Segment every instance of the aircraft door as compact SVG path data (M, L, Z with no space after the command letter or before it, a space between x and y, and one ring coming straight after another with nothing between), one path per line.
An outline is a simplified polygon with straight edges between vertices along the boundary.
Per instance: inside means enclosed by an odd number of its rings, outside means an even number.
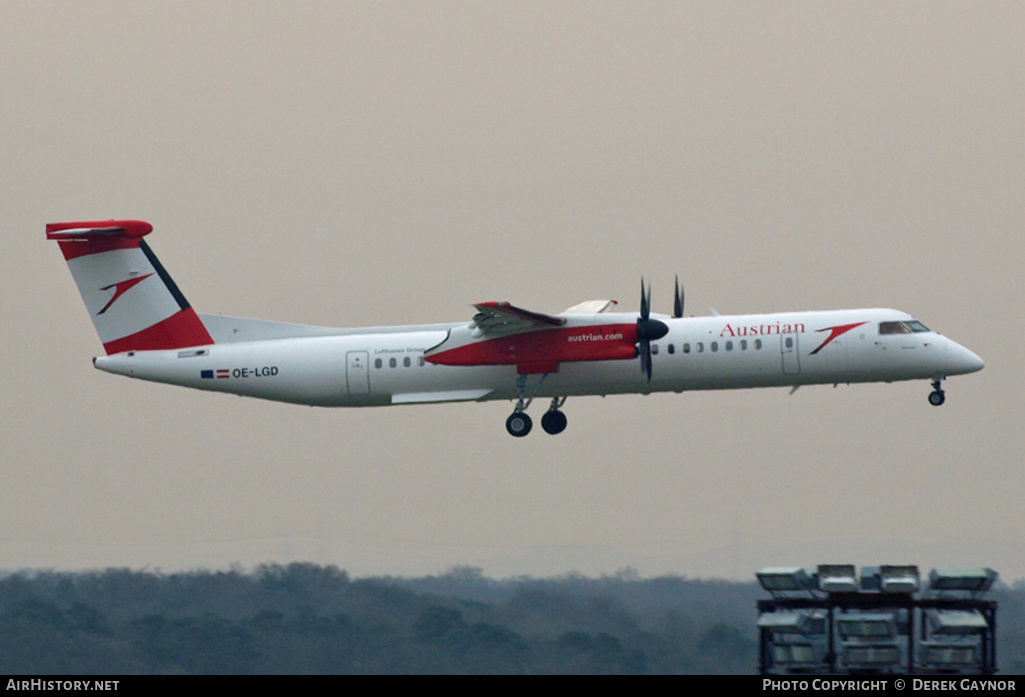
M789 375L796 375L800 373L800 367L798 347L798 333L791 334L780 334L780 341L782 360L782 369L784 374Z
M367 351L348 351L346 355L346 370L347 386L349 395L365 395L370 393L369 380L369 356Z

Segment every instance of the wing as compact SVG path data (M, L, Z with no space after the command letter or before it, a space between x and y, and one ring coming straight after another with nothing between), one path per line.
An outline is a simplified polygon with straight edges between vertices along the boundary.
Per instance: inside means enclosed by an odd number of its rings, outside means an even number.
M637 322L621 315L610 315L606 322L583 316L567 317L529 311L504 302L486 302L475 304L477 313L469 324L451 328L443 341L425 351L424 360L440 365L460 366L515 365L519 374L557 373L560 362L567 362L631 359L636 356ZM601 303L602 308L608 305L606 301Z
M598 314L608 312L614 308L619 303L614 300L590 300L578 304L564 310L562 314Z
M566 323L566 318L534 312L519 308L503 301L493 301L474 304L477 311L471 324L471 328L478 330L487 338L494 338L539 329L562 326Z

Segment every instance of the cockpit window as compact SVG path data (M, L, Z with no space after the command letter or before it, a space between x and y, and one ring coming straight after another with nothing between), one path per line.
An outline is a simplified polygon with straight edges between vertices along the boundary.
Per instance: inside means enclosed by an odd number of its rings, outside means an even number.
M903 334L910 333L910 330L905 326L903 322L895 321L889 322L881 322L879 326L879 334Z
M916 320L910 320L908 321L899 321L881 322L879 326L879 334L905 334L926 332L930 331L925 325Z

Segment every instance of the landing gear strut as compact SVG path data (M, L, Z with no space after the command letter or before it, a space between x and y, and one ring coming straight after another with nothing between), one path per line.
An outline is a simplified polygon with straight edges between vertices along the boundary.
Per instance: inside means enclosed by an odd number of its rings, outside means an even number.
M532 430L532 419L526 414L527 410L549 373L543 373L529 395L526 397L527 375L518 375L516 385L518 397L516 406L513 413L507 418L506 427L509 434L515 437L524 437ZM554 397L548 410L541 419L542 428L548 433L553 435L560 433L566 428L567 422L566 416L559 410L565 401L566 397Z
M929 403L934 406L941 406L945 401L945 392L940 388L941 383L941 379L935 379L932 384L934 389L935 390L928 395Z
M526 374L517 375L516 386L518 397L517 403L513 413L508 418L506 422L507 431L514 437L522 437L527 435L532 427L532 420L525 412L547 376L545 372L535 386L529 397L525 398L527 378Z

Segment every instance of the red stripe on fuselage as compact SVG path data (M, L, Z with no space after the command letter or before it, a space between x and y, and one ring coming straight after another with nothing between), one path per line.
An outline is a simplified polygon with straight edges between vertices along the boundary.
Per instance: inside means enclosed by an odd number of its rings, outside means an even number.
M166 319L137 333L108 342L103 345L108 355L131 350L166 350L213 344L214 342L192 307L172 315Z
M637 335L636 324L609 324L577 327L546 329L479 341L439 352L425 358L430 362L443 365L460 366L502 365L516 364L537 373L530 366L552 367L561 362L571 362L605 360L621 360L634 358Z

